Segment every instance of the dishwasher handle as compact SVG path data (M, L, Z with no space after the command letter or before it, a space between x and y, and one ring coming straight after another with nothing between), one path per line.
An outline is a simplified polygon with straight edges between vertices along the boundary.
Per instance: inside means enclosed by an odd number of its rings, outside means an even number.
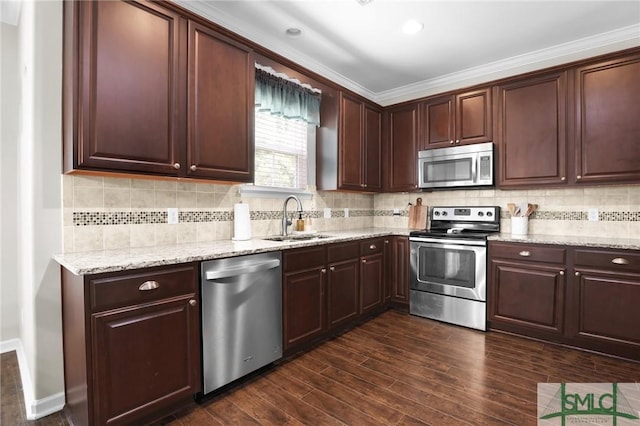
M212 280L231 277L250 273L254 273L271 269L276 268L280 266L280 259L273 259L268 261L252 263L231 268L205 271L205 280Z

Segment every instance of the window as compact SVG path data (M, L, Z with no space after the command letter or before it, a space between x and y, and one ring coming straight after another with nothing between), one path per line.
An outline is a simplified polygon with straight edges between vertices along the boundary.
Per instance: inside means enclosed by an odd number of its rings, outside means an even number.
M282 188L292 188L304 190L307 188L307 146L308 124L304 121L288 119L281 116L273 115L267 111L256 111L255 116L255 185Z
M315 176L308 176L315 173L315 126L319 125L320 97L319 91L297 81L289 79L283 74L277 74L271 69L265 68L256 64L255 129L255 169L254 186L265 188L281 188L287 192L306 191L309 185L315 185Z

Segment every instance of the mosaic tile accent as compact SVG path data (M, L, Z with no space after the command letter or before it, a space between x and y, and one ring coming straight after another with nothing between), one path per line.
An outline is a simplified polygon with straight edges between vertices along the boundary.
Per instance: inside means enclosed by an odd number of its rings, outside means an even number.
M161 211L107 212L85 212L77 211L73 213L73 226L80 226L128 225L137 224L161 224L167 222L167 211ZM233 221L234 217L233 211L179 211L179 221L182 223L191 223L222 222ZM282 213L279 209L278 211L250 211L250 220L280 220ZM373 216L373 210L364 210L350 209L349 213L351 217L362 217ZM305 218L311 218L316 219L323 218L323 212L317 211L304 211L302 215ZM344 217L344 209L334 209L332 212L332 218Z

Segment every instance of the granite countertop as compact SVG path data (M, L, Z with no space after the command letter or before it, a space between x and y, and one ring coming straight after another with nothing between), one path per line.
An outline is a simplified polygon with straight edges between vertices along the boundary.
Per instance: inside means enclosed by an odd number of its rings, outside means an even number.
M604 237L582 236L542 235L544 234L531 234L524 236L515 236L508 233L500 233L500 234L489 237L489 241L517 242L537 244L544 244L563 245L585 247L617 249L625 249L640 250L640 238L626 238Z
M391 235L408 236L410 231L406 229L390 228L367 228L347 231L331 231L321 232L317 234L329 237L310 240L280 242L264 240L258 237L245 241L222 240L218 241L153 247L147 247L58 254L53 256L54 260L71 272L77 275L85 275L191 262L274 251L323 244L340 242Z

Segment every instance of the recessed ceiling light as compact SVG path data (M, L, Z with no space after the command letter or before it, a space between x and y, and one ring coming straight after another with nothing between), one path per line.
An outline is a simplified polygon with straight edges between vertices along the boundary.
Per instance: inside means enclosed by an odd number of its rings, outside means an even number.
M294 27L293 27L286 29L286 31L285 32L287 36L295 38L300 37L302 33L302 30L298 28Z
M408 35L415 34L421 31L424 27L422 23L415 20L409 20L403 25L402 30L403 33Z

